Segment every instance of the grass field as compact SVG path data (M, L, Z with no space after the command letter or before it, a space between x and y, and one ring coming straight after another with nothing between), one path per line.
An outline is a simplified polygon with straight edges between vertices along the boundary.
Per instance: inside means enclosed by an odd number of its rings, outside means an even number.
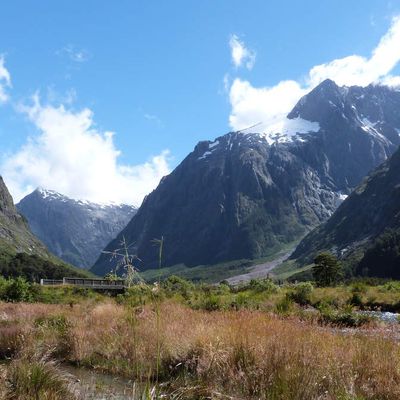
M74 383L57 367L57 361L132 379L146 389L134 398L209 399L372 399L400 399L400 332L398 324L387 325L356 313L356 309L381 308L400 309L400 284L394 281L372 287L363 282L332 288L315 288L309 283L279 287L269 280L254 281L243 287L197 285L172 277L160 285L135 285L123 295L113 298L86 291L75 291L71 288L35 288L30 302L0 302L0 358L7 362L0 367L0 388L2 399L65 399L82 398Z

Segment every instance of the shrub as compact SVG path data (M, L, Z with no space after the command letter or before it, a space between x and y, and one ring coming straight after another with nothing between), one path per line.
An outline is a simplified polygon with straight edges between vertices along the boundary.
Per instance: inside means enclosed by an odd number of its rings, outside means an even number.
M249 289L250 289L256 292L264 292L269 294L273 294L278 292L279 288L271 279L252 279L249 284Z
M390 281L383 285L383 289L390 292L400 292L400 282L396 281Z
M308 282L298 283L288 294L288 297L292 300L300 305L305 305L310 304L311 300L311 295L314 289L312 283Z
M370 316L363 314L355 313L350 306L347 307L342 310L335 310L329 306L325 305L319 307L320 314L319 321L322 323L338 326L353 327L351 328L359 327L365 324L369 323L375 319Z
M359 307L363 306L363 302L361 294L357 292L356 292L354 293L353 293L351 298L349 299L348 303L353 306Z
M351 291L354 293L361 293L365 294L367 291L367 287L366 283L361 281L356 281L358 282L354 282L351 286Z
M222 304L221 299L220 297L214 294L207 294L209 295L205 295L203 306L204 309L208 311L216 311L221 309L222 308Z
M285 315L289 314L293 307L293 300L288 296L286 296L276 303L275 309L278 314Z
M2 299L9 302L29 302L33 300L33 293L31 288L31 284L28 283L25 279L21 277L16 277L18 278L8 280L3 288L3 292Z
M135 307L147 304L153 298L153 294L150 286L143 284L138 284L132 286L128 288L124 294L117 297L117 301L120 303L123 303L132 307Z
M250 294L245 292L239 292L241 293L237 294L233 301L231 303L231 307L237 310L244 308L248 308L252 306L253 305L253 301L251 298Z
M168 292L170 294L172 294L177 293L181 295L186 299L190 298L190 293L193 289L194 287L193 283L190 282L180 277L173 275L169 277L163 282L162 283L162 288Z

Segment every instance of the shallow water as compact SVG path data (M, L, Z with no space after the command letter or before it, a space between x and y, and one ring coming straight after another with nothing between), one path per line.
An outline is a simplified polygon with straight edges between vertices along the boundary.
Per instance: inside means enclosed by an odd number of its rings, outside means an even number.
M141 398L140 394L141 392L140 387L133 381L113 376L108 374L104 374L91 370L65 365L60 368L72 377L75 387L83 398L89 400L133 400Z
M359 311L360 314L370 316L382 321L389 323L398 323L400 320L399 321L399 316L400 314L396 313L389 312L375 311Z

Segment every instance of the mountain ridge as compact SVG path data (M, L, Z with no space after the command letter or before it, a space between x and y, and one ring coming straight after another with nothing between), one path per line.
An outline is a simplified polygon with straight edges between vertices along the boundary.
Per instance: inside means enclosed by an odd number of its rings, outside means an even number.
M400 147L391 158L378 167L369 175L362 182L327 221L308 234L301 242L292 256L301 265L310 263L316 254L323 251L330 251L340 258L351 271L356 274L372 275L383 277L400 278L400 255L393 255L394 260L397 256L398 270L392 270L383 262L384 256L378 257L375 253L375 262L372 253L379 245L379 241L392 241L390 251L395 252L394 248L400 248Z
M145 269L157 266L156 251L150 246L151 239L165 236L165 256L163 261L166 266L182 263L188 266L217 263L238 258L254 259L262 257L301 236L328 218L342 201L367 173L390 156L399 144L400 119L396 111L400 105L400 92L377 86L340 88L332 81L325 81L300 100L288 115L288 121L298 119L318 123L318 131L301 132L284 137L276 133L274 142L270 145L271 135L264 132L231 132L212 141L201 141L171 174L163 178L156 190L147 196L137 214L117 238L105 248L111 252L123 237L133 245L132 249L143 262L139 267ZM104 273L113 267L105 255L101 255L91 270L96 273Z
M11 277L22 276L30 280L39 281L40 278L47 278L58 279L68 275L85 276L88 274L76 270L72 267L64 263L51 254L44 245L32 233L25 218L19 214L15 206L11 195L1 176L0 179L0 275L7 277Z
M17 205L19 212L25 216L32 230L46 245L51 252L61 259L78 267L87 269L92 265L105 245L121 231L136 211L135 207L122 204L99 204L87 201L72 199L55 191L39 188L20 201Z

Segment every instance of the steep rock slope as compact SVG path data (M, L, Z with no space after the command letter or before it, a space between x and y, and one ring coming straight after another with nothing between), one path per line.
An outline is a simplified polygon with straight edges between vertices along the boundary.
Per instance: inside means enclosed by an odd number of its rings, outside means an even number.
M53 254L67 262L82 268L89 268L95 261L103 249L127 224L135 213L136 207L125 205L102 205L84 201L80 201L72 199L53 191L38 189L20 201L17 205L19 212L25 216L33 233L44 243Z
M106 247L109 252L118 247L123 236L131 246L131 251L140 258L139 269L155 268L157 264L157 253L151 243L152 239L165 236L165 247L163 265L168 266L181 263L191 266L244 258L254 259L270 254L284 244L299 238L309 230L327 219L341 202L369 171L385 160L400 143L400 116L397 111L400 106L400 93L382 86L356 87L339 87L328 79L300 100L285 120L272 127L262 127L229 133L212 141L200 142L175 170L161 181L158 187L144 201L137 214L117 238ZM91 270L101 275L114 267L108 256L102 254Z
M13 253L23 252L29 254L34 254L46 257L48 256L48 251L38 239L32 234L24 217L19 214L13 202L13 200L2 178L0 176L0 239L2 248Z
M0 176L0 276L23 276L29 279L38 281L41 278L51 278L58 279L64 276L84 276L70 266L66 265L49 253L45 246L32 234L24 217L18 213L11 196L2 178Z
M328 250L334 253L339 257L357 274L385 277L400 278L400 148L391 158L380 166L365 179L342 204L327 222L318 227L302 240L292 257L304 264L311 261L318 252Z

